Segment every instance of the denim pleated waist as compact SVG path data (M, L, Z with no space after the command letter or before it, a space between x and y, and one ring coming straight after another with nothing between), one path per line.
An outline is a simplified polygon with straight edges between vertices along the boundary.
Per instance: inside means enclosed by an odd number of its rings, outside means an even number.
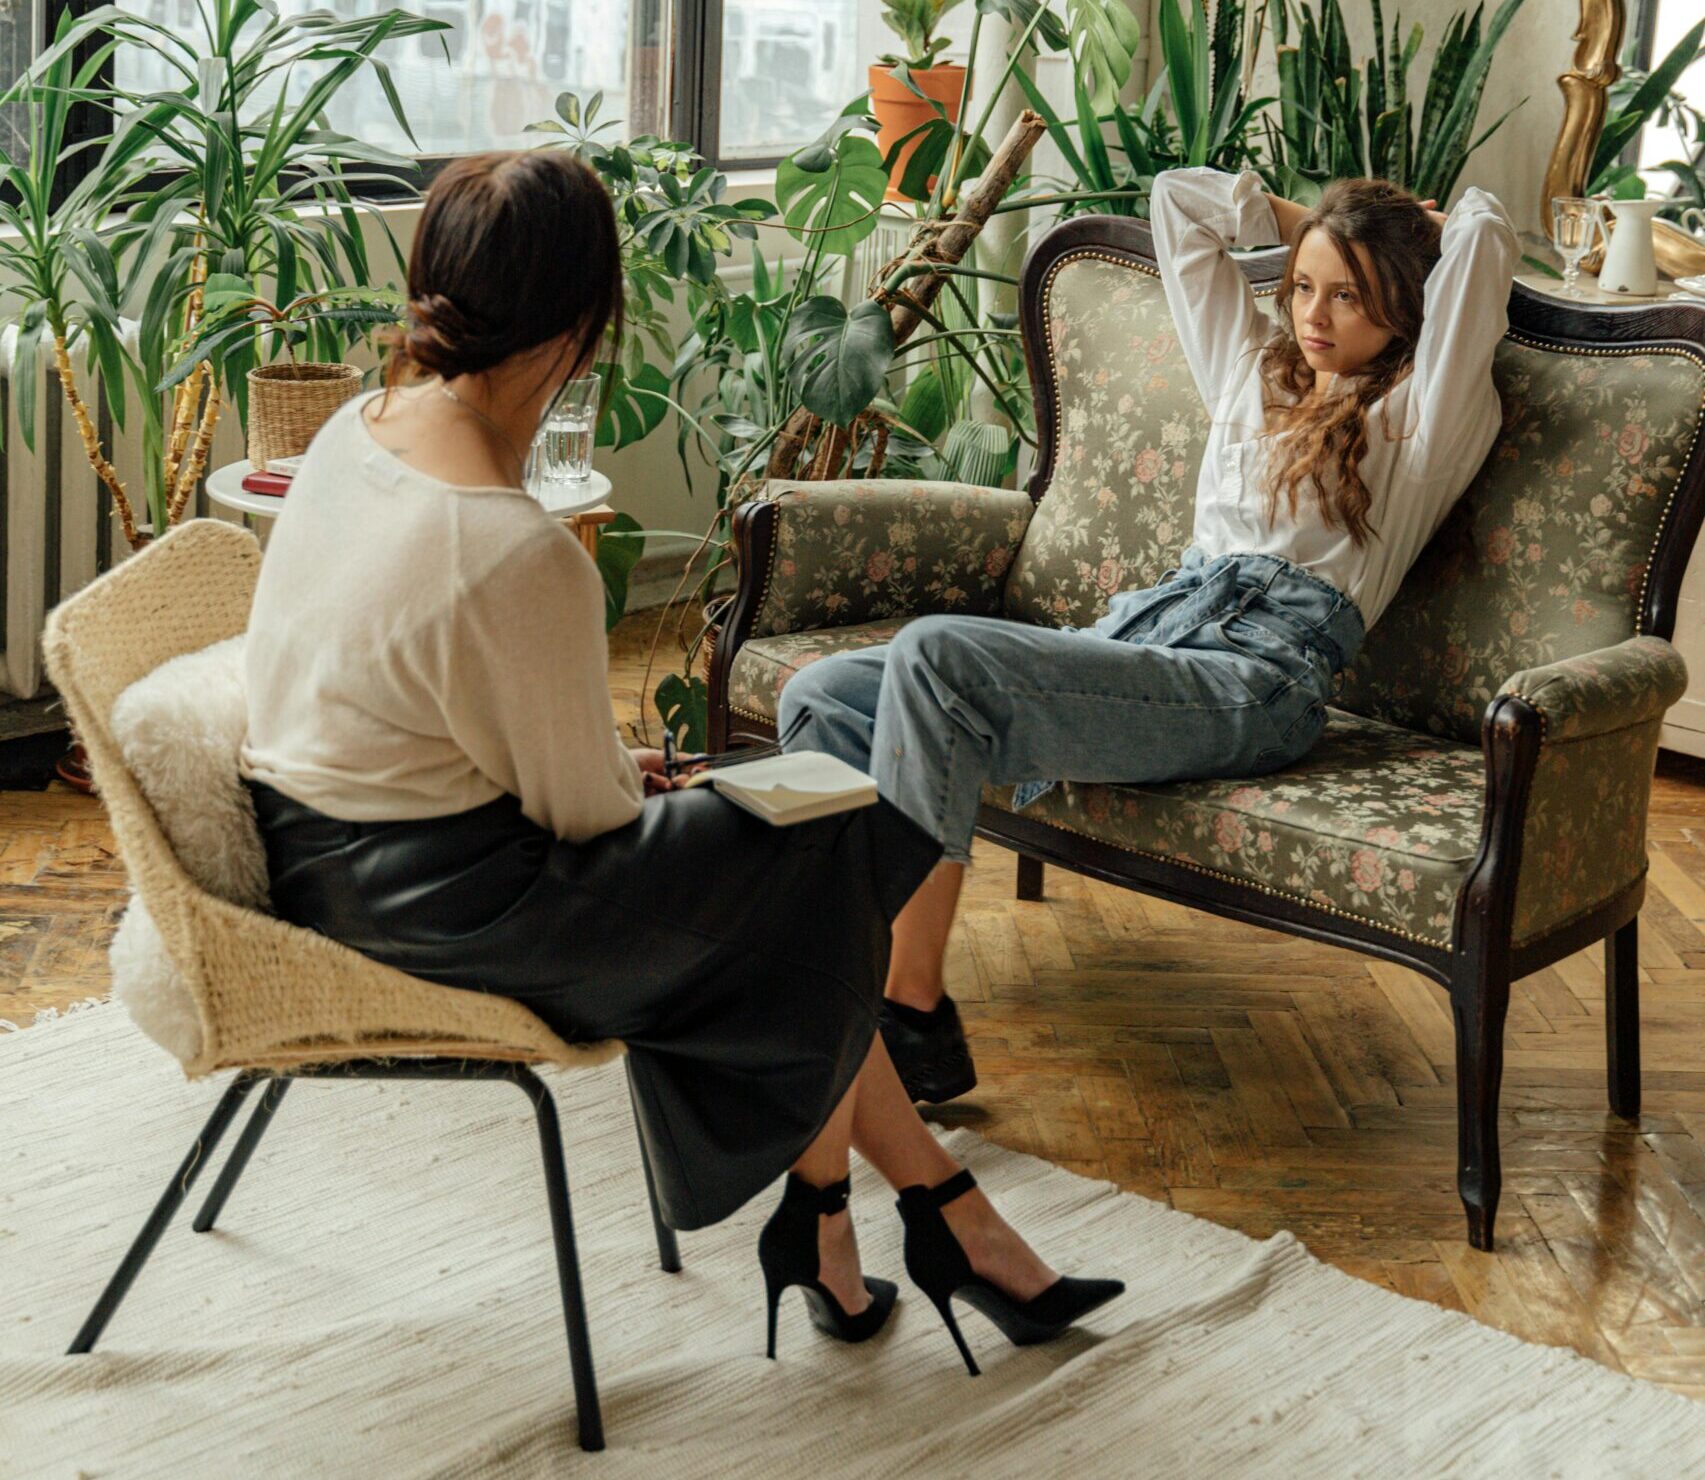
M1172 645L1193 630L1233 612L1302 647L1320 651L1336 675L1353 663L1366 635L1362 615L1353 601L1330 583L1284 559L1270 554L1236 553L1209 556L1193 545L1182 554L1179 566L1153 587L1113 595L1107 614L1088 630L1103 638Z

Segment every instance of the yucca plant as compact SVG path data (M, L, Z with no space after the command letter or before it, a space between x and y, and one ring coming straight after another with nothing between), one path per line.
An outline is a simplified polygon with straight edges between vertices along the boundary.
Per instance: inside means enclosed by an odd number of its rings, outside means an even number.
M260 324L222 344L218 359L201 359L169 388L164 384L200 328L209 273L229 281L231 292L278 304L341 288L370 287L371 271L351 187L379 179L393 185L411 160L326 128L325 109L334 95L362 69L372 69L401 128L413 140L388 68L373 53L387 41L449 29L397 9L345 21L324 10L281 19L266 0L196 0L197 24L191 36L109 5L62 23L54 41L12 92L45 122L64 96L102 108L113 122L85 184L89 195L123 212L111 231L80 223L61 237L61 249L80 290L77 314L94 347L116 426L122 424L125 381L134 386L142 409L148 519L157 534L179 519L204 470L207 453L226 399L246 418L247 375L278 336ZM62 82L69 59L87 42L104 58L124 47L147 49L178 74L178 90L147 94L96 84L86 66L68 96ZM101 449L79 388L61 374L90 462L110 492L132 546L140 542L136 505ZM303 320L303 341L315 358L338 359L365 328L345 316L323 314ZM171 171L157 189L137 188L144 171ZM402 260L388 226L383 226L398 271ZM35 305L25 302L21 320L29 322Z
M1636 165L1620 163L1619 155L1654 118L1662 125L1675 122L1684 157L1664 161L1660 167L1675 175L1687 194L1675 200L1675 213L1689 205L1705 206L1705 184L1695 160L1705 143L1705 114L1676 89L1680 77L1705 56L1705 23L1704 19L1682 36L1670 52L1648 74L1633 65L1634 40L1628 41L1618 80L1610 89L1608 116L1600 135L1589 175L1587 194L1604 194L1621 199L1641 199L1648 191ZM1687 140L1687 125L1692 126L1693 140Z
M1474 137L1479 107L1494 54L1522 0L1504 0L1482 31L1482 7L1452 16L1433 60L1417 124L1408 75L1424 40L1418 23L1404 36L1400 13L1387 37L1379 0L1370 0L1375 37L1373 53L1359 66L1352 57L1339 0L1322 0L1318 16L1304 0L1267 0L1280 76L1279 117L1263 119L1268 158L1259 165L1275 192L1311 205L1329 180L1347 176L1375 176L1403 185L1421 197L1446 201L1469 157L1504 123L1514 106Z
M86 175L57 206L52 189L63 167L81 151L100 145L101 139L67 147L65 139L71 109L86 98L113 48L98 47L80 67L67 50L45 61L33 82L21 80L0 97L0 103L23 105L28 131L27 158L16 162L0 150L0 220L9 230L0 239L0 302L6 302L18 325L13 388L24 443L34 446L38 388L37 363L43 336L52 343L55 371L93 467L125 517L125 535L134 542L133 520L115 472L101 449L88 402L79 384L72 351L89 354L92 383L106 395L116 425L122 428L124 416L124 350L114 328L97 314L90 314L75 290L81 268L80 246L141 177L142 167L135 164ZM62 17L59 33L63 37L70 21Z

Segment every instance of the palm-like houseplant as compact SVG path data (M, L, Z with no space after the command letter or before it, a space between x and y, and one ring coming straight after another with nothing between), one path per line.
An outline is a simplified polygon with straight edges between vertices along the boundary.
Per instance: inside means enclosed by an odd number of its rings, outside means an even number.
M154 533L179 520L205 468L208 448L227 399L247 418L247 371L261 363L270 335L258 324L166 386L171 371L200 332L210 271L255 298L283 302L337 288L370 286L371 271L352 188L381 177L393 185L411 161L324 126L329 100L363 68L376 74L398 125L409 128L388 70L374 54L386 41L448 29L398 9L346 20L322 10L281 19L264 0L195 0L199 34L189 35L110 6L62 22L53 42L12 92L46 123L72 101L100 107L112 123L94 143L102 152L82 186L84 213L59 223L39 216L46 200L30 206L44 232L53 226L66 272L32 278L17 309L23 331L40 322L55 334L56 358L79 333L88 337L116 426L122 427L126 384L135 389L141 410L147 483L140 502L123 486L100 444L81 388L62 360L60 379L90 461L112 499L133 547L150 536L136 516L139 502ZM180 90L145 94L98 83L91 63L66 82L69 60L87 43L102 59L122 47L146 48L178 74ZM306 341L313 354L336 360L365 326L331 314L306 322ZM97 204L123 213L111 229L94 212ZM140 180L170 170L163 183Z

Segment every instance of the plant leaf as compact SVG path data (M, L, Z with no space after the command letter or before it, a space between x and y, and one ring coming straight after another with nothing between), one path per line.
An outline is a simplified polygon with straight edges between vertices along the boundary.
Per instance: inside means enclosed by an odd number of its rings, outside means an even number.
M882 387L894 355L893 329L887 310L872 300L863 300L849 313L837 298L820 295L805 300L792 315L782 349L790 382L806 407L821 418L846 427L869 403Z
M823 253L848 256L878 225L877 213L888 184L881 149L869 138L849 132L835 142L836 165L826 172L800 170L791 159L783 161L777 172L777 201L789 232L803 242L813 233L819 233Z
M623 511L601 529L597 548L596 563L603 581L606 600L606 630L613 628L625 613L631 572L643 554L644 538L610 538L611 535L642 535L642 528L632 516Z

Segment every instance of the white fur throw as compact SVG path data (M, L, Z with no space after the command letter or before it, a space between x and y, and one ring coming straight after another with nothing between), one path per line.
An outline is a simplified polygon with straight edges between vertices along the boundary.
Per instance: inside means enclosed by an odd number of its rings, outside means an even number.
M112 724L115 740L185 871L207 892L249 908L269 909L265 852L250 797L238 774L238 754L247 726L243 636L238 636L171 660L129 686L113 705ZM142 1031L182 1061L200 1052L201 1030L196 1005L140 898L133 895L108 953L115 993Z

